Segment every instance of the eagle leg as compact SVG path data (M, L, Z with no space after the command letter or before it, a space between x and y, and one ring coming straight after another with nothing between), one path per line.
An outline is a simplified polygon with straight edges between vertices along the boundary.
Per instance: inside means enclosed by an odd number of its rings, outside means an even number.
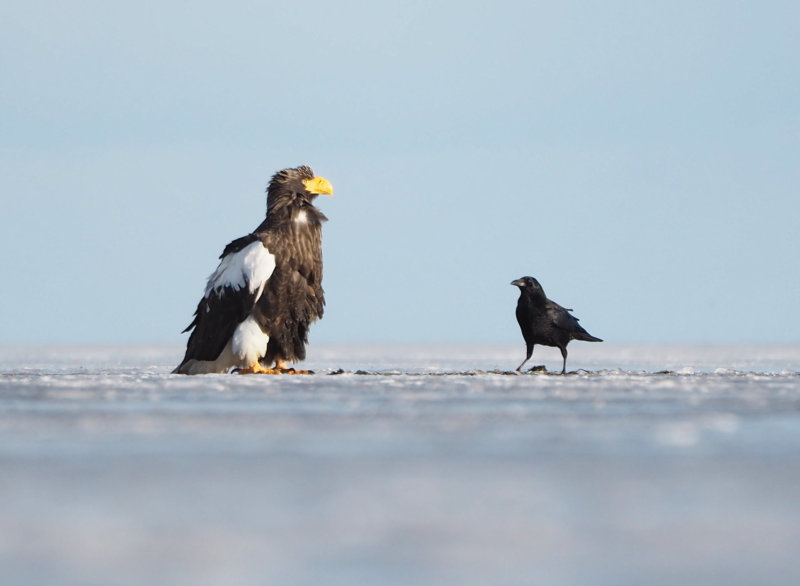
M266 368L260 363L256 363L253 367L237 370L236 372L240 374L289 374L291 375L314 374L314 372L310 370L297 370L291 367L283 360L276 360L273 368Z
M282 374L299 375L314 374L314 371L308 370L297 370L293 368L285 368L278 371Z
M314 374L314 371L308 370L297 370L293 368L284 369L250 368L238 369L233 372L244 375L249 374L281 375L283 374L292 375L299 375Z
M282 374L288 374L292 375L297 374L313 374L313 371L307 370L297 370L291 367L282 359L276 359L275 364L275 370Z
M234 371L237 374L280 374L283 372L278 369L272 369L263 367L260 363L256 362L253 366L246 368L241 368Z

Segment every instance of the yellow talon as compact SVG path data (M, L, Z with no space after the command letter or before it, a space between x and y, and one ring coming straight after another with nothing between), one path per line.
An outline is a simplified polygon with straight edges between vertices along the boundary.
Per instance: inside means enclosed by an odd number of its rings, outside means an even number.
M246 368L237 369L234 373L241 374L279 374L280 371L273 369L268 369L264 367L259 363L255 363L252 367Z
M285 364L277 364L275 368L265 368L260 363L256 363L253 367L238 369L234 371L237 374L269 374L273 375L280 374L288 374L292 375L299 374L313 374L313 371L309 370L296 370L290 367L286 367Z

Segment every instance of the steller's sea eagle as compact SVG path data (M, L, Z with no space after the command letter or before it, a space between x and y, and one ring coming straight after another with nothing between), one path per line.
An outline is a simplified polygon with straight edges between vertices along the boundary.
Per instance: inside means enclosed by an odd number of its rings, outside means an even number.
M324 298L322 284L321 224L328 219L312 204L317 195L334 193L330 181L315 175L309 166L280 170L272 178L267 188L267 217L252 233L230 242L222 252L219 265L208 279L204 294L198 305L192 322L183 332L192 330L183 360L173 373L182 374L224 373L235 369L241 373L295 373L286 363L304 360L310 324L323 316Z

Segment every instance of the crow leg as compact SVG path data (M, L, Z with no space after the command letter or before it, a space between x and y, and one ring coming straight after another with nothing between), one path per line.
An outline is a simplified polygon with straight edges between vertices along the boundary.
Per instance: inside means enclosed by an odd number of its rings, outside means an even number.
M516 371L520 371L522 367L531 357L533 352L534 346L534 344L527 344L527 351L525 360L517 367Z
M563 360L562 371L561 373L562 375L566 373L566 367L567 351L566 346L560 348Z

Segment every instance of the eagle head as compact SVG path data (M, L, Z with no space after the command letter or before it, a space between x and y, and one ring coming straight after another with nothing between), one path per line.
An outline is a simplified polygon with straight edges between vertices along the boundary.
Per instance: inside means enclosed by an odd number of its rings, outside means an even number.
M294 168L288 168L277 172L272 178L267 188L267 216L276 219L282 216L291 216L297 208L312 207L314 199L320 194L333 195L333 189L331 183L325 178L316 176L310 167L304 165Z

